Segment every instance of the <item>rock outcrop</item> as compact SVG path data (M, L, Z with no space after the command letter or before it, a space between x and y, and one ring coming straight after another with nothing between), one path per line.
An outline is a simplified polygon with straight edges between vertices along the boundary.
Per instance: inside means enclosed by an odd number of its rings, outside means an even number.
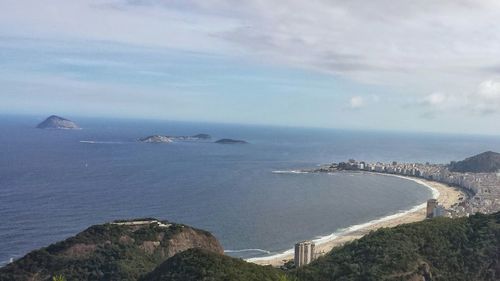
M190 136L176 136L158 135L154 135L139 139L140 142L155 143L171 143L177 141L203 141L211 139L211 136L207 134L196 134L198 135Z
M156 135L152 135L144 138L139 139L140 142L153 143L172 143L173 141L173 139L171 137L167 136Z

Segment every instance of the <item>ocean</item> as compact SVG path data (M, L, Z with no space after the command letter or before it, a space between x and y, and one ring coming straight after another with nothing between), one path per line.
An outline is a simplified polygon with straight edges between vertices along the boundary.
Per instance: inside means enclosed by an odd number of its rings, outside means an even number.
M433 196L430 190L414 182L399 178L357 173L317 174L293 174L272 172L308 168L334 161L344 161L350 158L369 161L396 161L445 163L488 150L500 151L500 139L496 137L455 135L422 134L222 124L117 119L73 118L83 130L43 130L34 128L44 118L29 116L0 116L0 265L6 264L10 258L18 258L33 250L74 235L91 225L103 223L118 219L153 217L186 224L211 231L221 242L229 255L245 258L276 254L291 248L296 241L322 237L359 224L407 210ZM194 135L200 133L212 134L214 140L221 138L243 139L250 143L243 145L226 145L209 142L180 142L168 144L138 143L136 139L154 134L175 135Z

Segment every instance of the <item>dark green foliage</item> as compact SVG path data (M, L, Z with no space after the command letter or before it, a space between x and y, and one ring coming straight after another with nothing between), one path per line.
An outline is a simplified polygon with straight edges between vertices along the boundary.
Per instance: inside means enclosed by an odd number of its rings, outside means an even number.
M454 281L481 281L500 280L500 212L492 215L475 215L469 218L454 219L438 218L388 229L381 229L335 250L304 267L284 271L270 267L263 267L230 257L200 249L190 249L167 259L160 250L147 254L138 247L145 241L152 241L156 238L164 245L174 234L185 230L185 226L175 225L167 229L152 225L141 228L120 226L108 224L92 227L74 237L34 252L0 270L0 281L27 280L36 273L34 280L50 280L55 276L63 275L67 281L82 280L199 281L260 281L264 280L277 281L371 280L376 281L382 280L393 281L399 280ZM97 245L91 252L68 253L68 249L75 245ZM196 230L201 236L208 233ZM133 239L124 241L124 235Z
M468 280L500 280L500 213L488 216L479 214L469 218L455 219L439 218L422 222L404 225L389 229L381 229L347 245L333 251L309 265L292 272L300 280L420 280L424 275L429 280L447 280L451 281Z
M493 151L489 151L470 157L462 161L454 162L449 163L449 170L455 172L471 172L475 173L484 172L484 173L497 172L500 168L500 153L492 152Z
M265 267L246 262L240 259L233 258L199 249L190 249L174 256L166 261L152 272L139 281L275 281L289 280L282 271L271 267Z
M151 224L144 226L126 226L111 224L93 226L75 236L42 249L33 251L15 262L0 269L0 281L51 280L53 276L63 275L67 281L80 280L136 280L146 273L151 271L166 259L169 246L169 239L176 234L190 227L174 224L168 228L160 227L155 224ZM145 250L144 243L157 243L153 249ZM201 236L208 232L200 231Z

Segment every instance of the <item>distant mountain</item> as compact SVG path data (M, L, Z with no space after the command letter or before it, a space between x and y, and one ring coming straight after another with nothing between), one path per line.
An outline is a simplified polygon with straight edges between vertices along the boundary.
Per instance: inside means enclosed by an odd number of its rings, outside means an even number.
M243 140L227 139L228 138L224 139L220 139L216 141L215 142L215 143L222 144L247 144L247 142Z
M169 143L177 141L202 141L211 139L211 136L207 134L196 134L198 135L190 136L174 136L158 135L154 135L146 137L139 139L140 142L157 143Z
M59 116L53 115L51 116L50 116L42 122L37 125L37 128L44 129L79 129L80 127L72 121Z
M483 172L487 173L492 172L497 172L500 168L500 153L492 152L493 151L489 151L467 158L465 160L456 162L451 162L449 165L449 170L455 172L471 172L476 173Z
M174 256L163 263L150 273L139 280L142 281L193 281L206 280L221 281L225 280L230 281L259 281L263 280L270 281L286 281L284 271L270 267L265 267L243 261L243 260L226 256L200 249L191 249Z
M188 226L150 219L141 219L130 221L121 221L93 226L78 234L66 240L32 252L10 264L0 269L0 281L43 281L52 280L53 275L63 275L67 281L74 280L109 280L134 281L155 268L168 258L188 249L195 247L221 254L223 250L219 242L208 232L192 228Z

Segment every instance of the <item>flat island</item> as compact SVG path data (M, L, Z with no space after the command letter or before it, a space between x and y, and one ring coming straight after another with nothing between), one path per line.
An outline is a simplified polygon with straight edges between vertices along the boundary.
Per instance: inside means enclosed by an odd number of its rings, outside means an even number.
M220 139L216 141L215 142L215 143L222 144L247 144L247 142L243 140L230 139L224 138L226 139Z

